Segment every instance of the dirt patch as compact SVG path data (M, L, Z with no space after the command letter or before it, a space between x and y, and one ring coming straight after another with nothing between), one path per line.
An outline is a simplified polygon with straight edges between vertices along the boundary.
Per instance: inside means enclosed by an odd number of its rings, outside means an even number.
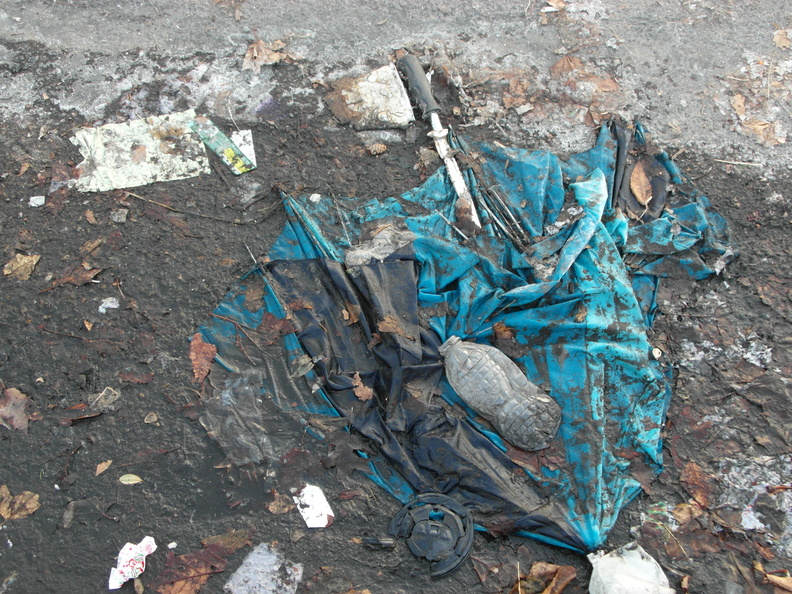
M213 386L194 383L187 340L238 277L252 266L248 245L255 255L265 253L284 223L279 191L368 198L397 195L418 184L426 171L416 167L425 125L375 157L358 134L314 110L323 88L311 95L285 96L283 89L311 86L297 66L278 67L276 91L253 129L259 168L238 180L211 154L213 175L132 190L87 194L59 191L37 209L27 205L31 196L46 195L51 183L81 159L67 137L82 122L56 113L58 125L51 128L5 126L0 133L0 214L4 263L18 253L41 255L29 280L0 279L4 303L0 317L0 379L30 397L28 432L0 428L1 484L40 495L41 508L28 517L8 520L0 530L4 574L17 575L7 592L101 592L121 546L151 534L162 548L174 541L176 555L199 549L202 538L252 526L256 542L276 542L288 560L305 566L303 591L338 592L367 588L373 592L501 592L515 581L516 562L545 561L576 567L579 576L565 592L584 592L590 570L583 556L519 538L476 535L472 562L447 579L432 582L426 569L400 544L394 549L367 547L362 537L386 537L388 524L401 505L364 479L324 467L328 447L294 426L289 454L263 472L228 467L219 448L196 419L200 396ZM623 513L608 542L615 547L636 538L662 562L675 588L689 574L691 592L727 592L726 580L745 586L754 560L761 559L767 570L789 567L782 543L766 534L789 528L788 519L776 514L782 490L760 501L768 529L746 529L737 504L724 498L724 463L789 453L790 303L790 198L790 175L764 180L761 171L717 162L707 156L682 153L677 161L731 224L742 256L719 277L698 283L669 279L663 285L653 340L673 369L674 391L665 440L666 469L656 482L635 463L635 475L646 479L646 492ZM331 530L307 530L297 513L272 513L288 486L307 479L323 488L337 514ZM227 573L209 579L202 592L217 592L251 549L244 547L229 556ZM671 531L668 518L649 514L662 504L669 515L681 505L699 506ZM111 407L99 411L96 398L109 386L121 394ZM165 554L150 557L145 584L164 569ZM471 127L470 132L498 141L498 131ZM56 282L79 271L98 271L75 282ZM125 474L137 474L143 481L129 486L118 481ZM233 123L215 119L225 129ZM124 223L115 213L126 210Z

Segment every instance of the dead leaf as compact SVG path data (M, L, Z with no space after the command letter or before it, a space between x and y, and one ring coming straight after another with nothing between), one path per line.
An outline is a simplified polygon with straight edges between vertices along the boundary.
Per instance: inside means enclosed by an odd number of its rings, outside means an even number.
M651 184L644 167L644 163L642 160L637 162L630 177L630 188L638 203L645 207L652 199L652 189Z
M87 320L84 320L83 323L86 329L90 332L95 324Z
M558 10L559 11L565 8L567 4L564 0L546 0L548 5Z
M18 176L22 176L30 167L30 163L28 162L24 162L21 166L19 171Z
M85 218L88 223L93 225L98 224L98 222L92 210L88 209L84 213Z
M128 383L137 384L146 384L150 383L153 379L154 375L153 373L141 374L136 374L132 372L119 372L119 379L124 382Z
M545 562L536 562L531 567L528 575L536 577L544 581L546 586L542 594L560 594L572 580L574 580L577 576L575 568L571 566L560 566Z
M772 584L782 592L792 592L792 577L789 576L789 572L784 572L788 575L784 576L776 575L765 571L760 561L754 561L754 568L757 572L761 573L765 581Z
M32 273L41 256L39 255L29 255L17 254L4 266L3 273L4 275L16 280L28 280Z
M242 530L232 530L225 534L207 538L202 541L203 549L176 557L172 552L168 553L165 569L159 574L151 584L151 588L159 594L197 594L212 574L224 572L228 564L225 558L243 546L249 545L254 531L250 528Z
M126 474L119 477L119 482L125 485L134 485L143 482L143 479L137 475L133 474Z
M196 333L193 337L190 346L190 359L192 363L194 374L194 383L202 383L208 374L217 352L215 345L204 342L201 333Z
M789 30L783 29L781 30L775 30L773 37L773 41L776 46L782 49L790 49L792 46L792 41L789 36Z
M361 378L359 373L357 371L353 376L353 390L357 398L362 401L366 401L371 400L374 394L372 389L369 387L364 385Z
M92 252L104 243L105 239L103 238L96 238L85 243L80 249L80 254L88 254Z
M701 467L695 462L689 462L683 467L680 478L680 481L685 487L688 492L702 508L707 509L709 506L710 498L712 494L712 487L708 481L711 477L705 473Z
M503 322L499 321L493 325L493 330L495 338L499 340L506 340L515 338L515 333L514 329L509 327Z
M298 60L297 58L285 52L278 51L286 46L285 42L281 40L269 43L259 40L249 46L243 61L242 70L252 70L255 74L259 74L262 65L272 65L284 60L289 62Z
M272 489L273 501L272 501L266 505L267 510L274 515L281 515L289 512L296 508L296 505L291 497L287 495L279 493L274 489Z
M699 506L688 503L680 503L674 507L674 508L671 512L674 517L681 526L683 526L691 521L696 519L705 513Z
M745 97L740 94L735 94L731 99L731 105L739 117L744 117L746 112L745 107Z
M583 68L584 66L582 61L578 57L567 55L565 55L555 63L550 69L551 75L555 78L559 78L566 74Z
M29 403L29 398L16 388L5 388L0 402L0 424L6 428L20 430L27 433L28 425L28 417L25 410Z
M107 460L99 463L96 468L95 472L95 476L98 476L107 470L111 465L113 461L111 460Z
M388 315L383 320L378 323L378 330L381 332L390 332L412 340L415 338L407 335L401 326L398 320L392 316Z
M60 278L53 280L50 286L45 291L51 290L66 284L71 284L75 286L81 286L88 283L104 269L97 268L86 268L82 265L78 265L66 271Z
M149 424L154 424L158 423L159 419L157 413L151 412L146 415L144 419L144 423Z
M252 312L256 312L262 309L263 305L264 289L263 283L254 281L254 282L246 287L244 304L246 309Z
M769 145L776 145L784 143L787 139L783 136L778 136L776 129L776 123L757 119L750 119L745 121L741 124L743 128L757 136L762 141Z
M16 519L20 519L28 516L35 512L40 506L38 495L28 491L24 491L15 496L11 496L10 492L6 484L0 487L0 515L5 520Z

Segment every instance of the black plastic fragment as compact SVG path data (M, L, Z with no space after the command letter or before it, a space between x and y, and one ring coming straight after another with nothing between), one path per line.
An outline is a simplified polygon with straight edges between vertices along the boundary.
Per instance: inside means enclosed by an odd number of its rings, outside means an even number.
M431 576L438 579L459 569L467 559L472 548L474 531L472 517L468 509L447 496L435 493L421 494L401 509L391 522L389 529L390 534L406 539L409 548L417 557L425 559L431 563Z

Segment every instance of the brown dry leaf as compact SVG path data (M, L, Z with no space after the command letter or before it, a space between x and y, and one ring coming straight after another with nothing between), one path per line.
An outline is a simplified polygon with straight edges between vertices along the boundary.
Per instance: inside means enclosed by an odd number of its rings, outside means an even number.
M217 352L215 345L204 342L201 333L196 333L193 337L190 346L190 359L192 363L194 374L194 383L202 383L208 374Z
M761 574L766 582L770 583L777 588L776 592L792 592L792 576L790 578L788 570L786 576L781 576L769 573L765 571L760 561L754 561L754 569Z
M711 476L706 474L700 466L695 462L689 462L683 467L680 478L680 481L685 487L688 492L702 508L708 508L712 491L712 485L708 482Z
M564 75L583 68L583 63L578 57L567 55L565 55L555 63L550 69L551 75L555 78L559 78Z
M785 139L780 139L776 133L776 123L757 119L750 119L743 122L742 123L743 128L757 136L762 141L770 145L775 145L783 143Z
M699 506L688 503L680 503L674 507L674 508L671 512L674 517L682 527L691 521L696 519L705 513Z
M632 172L630 179L630 188L638 203L645 207L652 199L652 189L651 184L644 167L644 163L642 160L637 162Z
M84 254L88 254L92 252L104 243L105 238L96 238L96 239L88 241L80 248L80 253Z
M414 337L408 336L397 319L392 316L388 315L383 320L378 323L378 330L381 332L390 332L409 339L414 340Z
M285 52L278 51L286 46L285 42L281 40L269 43L259 40L250 45L243 61L242 70L252 70L255 74L259 74L262 65L270 65L275 64L281 61L296 61L295 57Z
M100 462L97 466L95 472L95 476L98 476L107 470L111 465L113 461L111 460L105 460L107 461Z
M789 30L783 29L781 30L775 30L773 37L773 41L776 46L782 49L790 49L792 46L792 41L789 36Z
M28 418L25 409L29 403L29 398L16 388L5 388L0 399L0 424L6 428L20 430L27 433L28 423Z
M140 374L136 374L133 372L123 371L125 372L119 372L119 380L123 382L134 384L147 384L151 382L154 377L154 373Z
M740 94L735 94L731 99L731 104L736 113L741 117L744 117L746 112L745 107L745 97Z
M560 11L561 10L565 8L567 4L564 0L546 0L548 5Z
M366 401L371 400L374 394L372 389L364 385L361 378L359 373L357 371L353 376L353 390L357 398L362 401Z
M84 320L83 323L86 329L90 332L95 324L94 323L87 320Z
M256 282L255 279L252 283L246 287L244 305L247 310L253 312L259 311L263 307L264 285L260 282Z
M574 580L577 576L575 568L571 566L560 566L545 562L535 562L531 567L528 575L536 577L545 582L546 586L541 594L560 594L572 580Z
M82 265L79 265L65 272L64 275L57 279L53 280L50 287L44 290L50 290L67 284L71 284L75 286L81 286L88 283L104 269L97 268L86 268Z
M171 551L166 561L166 567L155 579L150 587L159 594L197 594L212 574L224 572L228 564L225 558L243 546L249 545L254 530L250 529L242 530L231 530L225 534L207 538L202 541L204 549L175 557Z
M291 497L280 493L273 489L272 491L273 499L271 502L266 505L267 510L274 515L281 515L289 512L296 508L296 505Z
M92 210L88 209L84 213L85 218L88 223L93 225L98 224L98 222Z
M24 162L21 166L19 171L18 176L22 176L30 167L30 163L28 162Z
M514 329L507 326L503 321L498 321L493 326L493 332L496 339L501 340L506 340L515 338L515 333Z
M41 256L39 255L30 255L16 254L4 267L3 274L17 280L28 280L32 273Z
M10 492L6 484L0 487L0 515L5 520L16 519L20 519L28 516L35 512L40 506L38 495L28 491L24 491L15 496L11 496Z

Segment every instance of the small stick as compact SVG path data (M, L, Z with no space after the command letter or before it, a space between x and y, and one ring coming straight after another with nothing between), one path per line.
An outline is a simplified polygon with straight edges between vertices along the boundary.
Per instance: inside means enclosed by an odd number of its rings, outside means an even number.
M468 237L459 229L446 217L442 213L437 210L433 211L440 216L443 220L463 238L463 240L468 240Z
M725 160L717 159L713 159L714 161L727 164L736 165L752 166L760 168L764 166L761 164L748 162L734 161Z
M77 335L55 331L43 326L42 329L46 332L57 335L79 339L84 341L88 341L105 342L115 344L125 344L121 341L118 341L106 339L82 337Z

